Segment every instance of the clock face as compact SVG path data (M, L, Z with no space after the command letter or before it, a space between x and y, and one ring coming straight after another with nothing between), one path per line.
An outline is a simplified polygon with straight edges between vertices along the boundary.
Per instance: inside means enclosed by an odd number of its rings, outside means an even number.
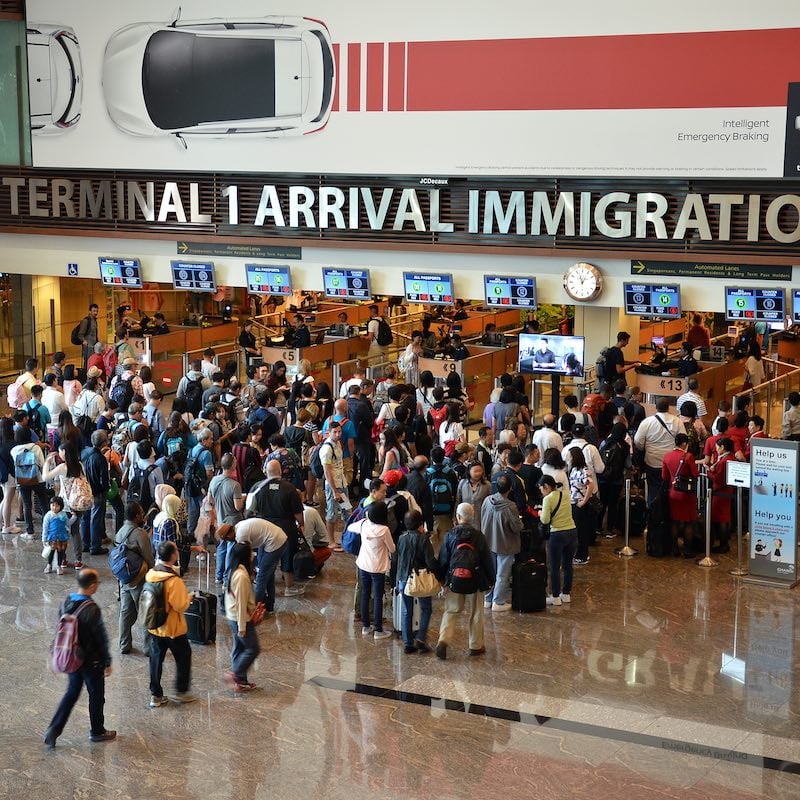
M578 263L569 268L564 275L563 284L568 295L573 299L579 301L587 301L596 298L602 289L602 277L598 269L589 263Z

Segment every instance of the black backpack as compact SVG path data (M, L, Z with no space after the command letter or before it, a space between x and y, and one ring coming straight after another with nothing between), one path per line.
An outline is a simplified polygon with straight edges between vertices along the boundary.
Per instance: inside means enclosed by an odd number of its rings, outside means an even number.
M184 468L184 487L188 496L193 497L201 497L207 490L209 481L207 475L206 470L199 458L199 451L195 456L194 449L187 459Z
M46 432L42 423L42 419L40 411L41 404L34 407L31 406L31 400L22 408L28 413L29 427L32 430L39 436L40 440L46 440Z
M202 410L202 400L203 392L202 379L191 379L187 381L184 391L184 399L186 403L188 411L191 412L193 416L198 417Z
M378 329L376 337L376 343L380 346L387 346L393 343L393 334L389 325L383 317L378 317Z
M81 327L84 320L82 320L72 329L70 336L70 341L72 345L79 346L83 346L83 338L80 332Z
M622 446L617 442L605 440L599 449L599 453L605 466L604 470L598 477L602 482L616 483L621 482L624 476L625 462L625 457Z
M447 586L453 592L459 594L472 594L478 591L479 582L478 575L480 567L477 549L470 534L459 538L450 560Z
M132 384L133 376L126 379L118 378L110 394L110 399L114 400L120 409L127 411L133 399L134 393Z
M163 581L145 581L142 586L138 609L138 619L145 630L151 630L159 628L165 624L168 617L168 611L165 594L165 584L170 578Z
M145 512L149 510L154 501L149 482L149 477L156 468L154 463L143 470L139 467L135 465L133 476L129 483L127 494L127 502L139 502Z

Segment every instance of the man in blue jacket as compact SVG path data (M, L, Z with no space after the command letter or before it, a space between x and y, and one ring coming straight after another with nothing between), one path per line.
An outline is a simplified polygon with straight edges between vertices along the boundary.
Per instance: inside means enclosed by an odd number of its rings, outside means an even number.
M108 436L104 430L95 430L91 436L91 446L85 448L81 454L81 459L87 479L92 489L93 501L91 512L83 515L81 522L81 532L84 552L88 551L93 555L103 555L108 553L108 549L102 546L105 535L106 494L110 486L109 464L102 451L108 440Z
M484 593L495 584L495 566L485 536L473 526L474 510L470 503L460 503L456 510L456 525L447 533L439 555L443 579L446 587L445 603L436 650L437 658L444 660L447 656L447 648L455 632L456 618L466 606L469 617L469 656L479 656L485 652L484 639ZM470 577L463 574L465 570L473 573L473 587L464 585L470 583Z
M111 675L112 668L107 635L99 607L92 599L100 584L98 573L92 569L84 568L77 573L78 590L69 595L61 606L60 614L78 614L78 640L83 656L83 664L78 670L68 674L68 687L44 736L44 741L50 750L55 748L57 738L61 735L84 684L86 685L89 701L90 729L89 739L93 742L105 742L116 738L116 731L106 729L104 725L104 688L105 678Z

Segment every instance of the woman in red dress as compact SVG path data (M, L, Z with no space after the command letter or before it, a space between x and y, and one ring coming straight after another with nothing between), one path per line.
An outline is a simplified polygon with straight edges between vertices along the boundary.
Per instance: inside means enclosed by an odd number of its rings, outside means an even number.
M694 457L688 451L689 437L681 432L675 438L675 449L664 457L662 469L662 479L669 488L669 506L672 523L673 555L680 555L679 538L682 532L684 541L683 552L684 557L691 557L691 545L694 532L694 524L698 517L695 491L679 491L675 486L676 477L698 479L699 473Z
M733 440L723 435L715 444L717 459L715 463L708 468L708 474L711 481L712 497L711 519L713 528L713 534L719 541L719 545L714 548L714 552L721 553L729 552L730 527L732 515L731 509L733 496L733 489L726 484L726 462L735 461Z

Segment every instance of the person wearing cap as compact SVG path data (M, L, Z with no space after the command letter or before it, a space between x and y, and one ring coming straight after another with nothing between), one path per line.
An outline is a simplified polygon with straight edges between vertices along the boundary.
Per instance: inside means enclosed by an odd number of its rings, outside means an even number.
M335 524L337 519L346 520L346 512L350 511L350 506L343 466L343 458L341 442L342 427L337 421L331 421L328 427L328 434L319 449L319 457L323 470L326 505L326 524L328 536L328 541L334 543L334 549L337 553L342 551L340 541L336 541Z
M385 501L389 510L393 510L395 518L391 520L389 525L395 542L396 543L403 530L403 521L405 514L409 509L409 503L404 493L400 491L400 483L405 477L403 472L399 470L390 470L383 473L381 477L387 488Z
M470 446L467 442L460 442L456 445L452 454L447 458L446 462L455 473L459 481L467 477L467 461L469 460Z

